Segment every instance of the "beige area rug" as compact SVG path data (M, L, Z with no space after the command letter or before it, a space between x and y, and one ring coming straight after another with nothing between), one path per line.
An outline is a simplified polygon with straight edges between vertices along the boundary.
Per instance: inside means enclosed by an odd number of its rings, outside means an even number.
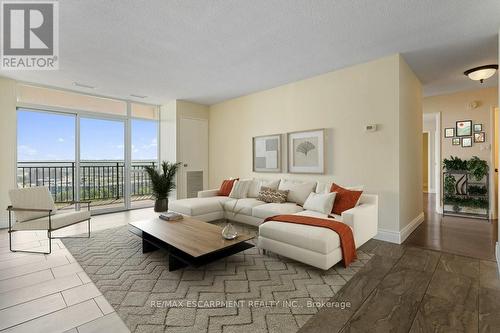
M217 262L197 268L187 268L172 272L168 272L168 254L163 250L142 254L142 239L128 231L128 226L93 233L91 239L64 239L64 244L124 321L132 332L239 332L295 332L323 306L349 307L349 303L327 303L373 255L358 250L358 259L346 270L340 263L326 272L284 257L271 254L264 255L255 247ZM238 231L256 234L258 229L234 223Z

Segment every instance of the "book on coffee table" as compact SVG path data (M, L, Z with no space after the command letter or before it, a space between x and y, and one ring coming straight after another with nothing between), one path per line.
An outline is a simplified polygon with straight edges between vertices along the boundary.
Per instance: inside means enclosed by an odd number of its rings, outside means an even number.
M181 214L173 212L168 212L164 213L161 213L159 217L160 219L168 221L175 221L183 219L183 217Z

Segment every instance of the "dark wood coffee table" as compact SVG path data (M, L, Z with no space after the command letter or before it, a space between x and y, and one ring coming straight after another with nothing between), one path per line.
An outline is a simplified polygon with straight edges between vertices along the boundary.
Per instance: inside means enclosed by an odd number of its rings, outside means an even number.
M149 252L160 249L164 249L168 251L169 255L169 270L171 271L185 267L189 265L198 267L245 250L255 246L247 241L255 237L247 234L239 234L235 240L226 240L221 236L222 228L212 224L186 216L184 219L177 221L165 221L158 218L156 219L133 222L129 223L129 230L142 238L143 253Z

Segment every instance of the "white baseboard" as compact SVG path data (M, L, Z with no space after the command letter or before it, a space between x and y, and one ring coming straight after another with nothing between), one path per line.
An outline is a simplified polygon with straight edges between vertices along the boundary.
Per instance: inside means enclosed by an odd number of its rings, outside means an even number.
M381 228L379 228L378 231L377 235L374 237L375 239L389 242L393 243L400 244L399 241L400 237L399 232Z
M400 231L400 242L399 244L403 243L414 230L423 222L425 217L423 212L422 212L416 217L407 225Z
M424 213L422 212L400 231L399 232L387 229L379 228L377 235L373 238L380 240L389 242L399 244L403 243L406 239L424 220Z

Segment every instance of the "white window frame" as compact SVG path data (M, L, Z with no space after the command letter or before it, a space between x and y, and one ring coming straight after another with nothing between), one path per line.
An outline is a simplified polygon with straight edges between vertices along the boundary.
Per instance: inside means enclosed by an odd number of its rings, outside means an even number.
M146 120L157 123L157 165L160 165L160 136L160 132L159 105L155 105L141 102L90 94L64 89L28 84L33 86L65 91L101 98L106 98L114 100L121 101L126 103L126 115L109 114L75 109L18 102L16 104L16 133L18 128L17 113L17 109L26 109L36 112L75 116L75 179L79 180L72 186L76 186L75 195L75 200L80 200L80 118L89 118L116 121L120 121L124 123L124 145L125 149L124 164L124 203L123 207L104 208L95 208L91 211L93 215L136 209L146 208L145 206L137 207L132 207L131 202L131 177L130 173L131 159L131 123L133 119ZM132 103L153 106L157 109L158 117L156 120L131 116L131 107ZM16 147L15 170L17 170L17 165L18 161L17 150L18 144L16 135ZM26 84L21 82L18 84Z

